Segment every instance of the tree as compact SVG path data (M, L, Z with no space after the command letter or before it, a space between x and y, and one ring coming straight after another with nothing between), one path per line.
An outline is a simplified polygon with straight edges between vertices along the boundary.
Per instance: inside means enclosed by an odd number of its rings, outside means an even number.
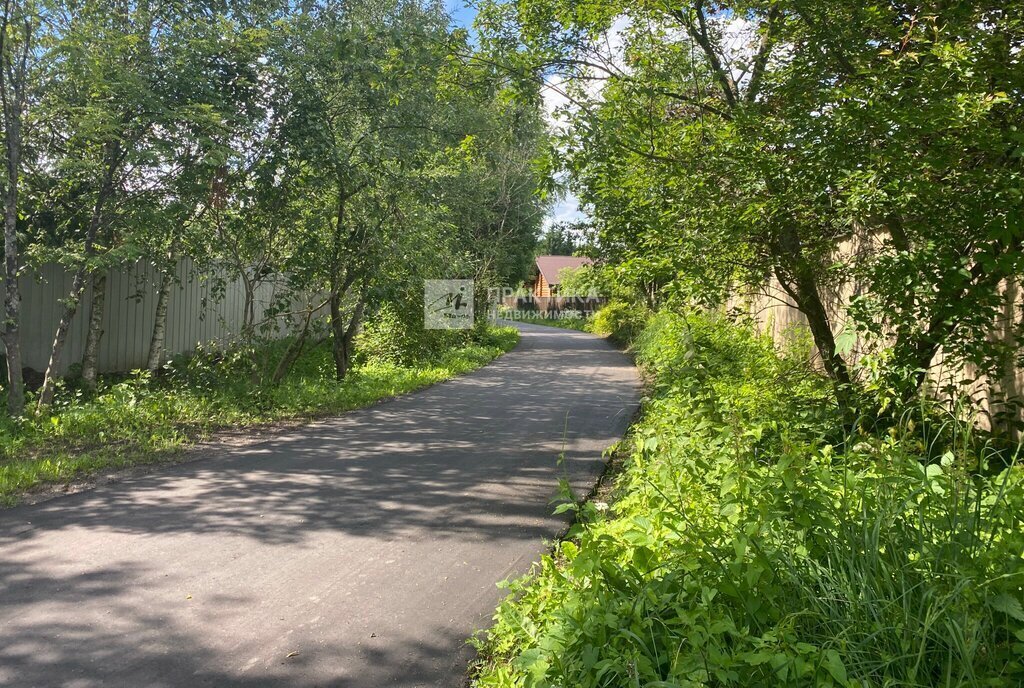
M561 223L551 226L541 237L537 249L538 255L572 255L582 247L581 239L585 230L579 223Z
M469 49L466 35L457 33L450 38L453 53L443 77L444 106L438 115L438 126L447 132L447 145L437 159L433 195L448 211L456 246L472 265L471 273L477 288L476 314L486 318L488 289L523 283L532 267L536 243L549 203L542 191L551 185L542 162L548 143L547 129L539 110L539 92L535 85L511 84L506 76Z
M143 170L150 148L146 138L152 135L162 105L155 96L154 41L159 24L155 11L159 6L83 2L64 5L61 15L62 29L53 49L56 59L52 81L41 105L49 114L51 131L63 133L52 165L66 203L76 211L65 217L62 228L71 240L61 246L60 255L73 272L72 286L63 303L63 312L55 333L38 403L40 410L51 404L71 322L77 312L90 276L106 270L117 242L116 228L119 221L131 226L120 217L126 191L133 187L127 175ZM95 297L87 352L91 357L86 367L94 370L103 300ZM100 289L104 283L102 277L93 284ZM139 178L138 183L144 186L147 180ZM94 371L86 376L95 379Z
M174 30L161 34L155 50L161 79L156 84L163 115L159 124L161 135L152 139L153 151L146 175L151 180L145 204L145 218L132 228L131 240L158 271L156 314L150 339L147 369L156 372L162 363L167 332L167 308L178 265L187 256L202 269L214 270L228 260L250 288L249 265L236 265L241 248L236 241L224 246L214 238L224 238L225 216L229 203L245 200L244 192L232 199L232 189L245 189L251 173L268 147L267 121L274 95L266 91L270 68L265 59L274 38L267 28L285 13L282 4L272 3L235 3L230 9L218 3L204 4L201 12L186 12L174 19ZM252 318L252 292L247 292L246 317ZM248 214L255 217L258 211L251 207Z
M106 274L142 260L155 267L156 315L149 333L148 370L161 368L168 331L167 311L179 264L186 259L209 276L214 299L237 283L244 295L239 346L252 356L252 373L278 382L320 327L326 310L337 379L347 375L361 321L385 302L397 307L411 324L421 313L421 280L431 277L476 277L482 286L517 281L529 264L546 202L535 192L543 176L536 163L545 138L536 91L529 103L513 99L510 91L528 91L473 59L467 32L453 30L441 5L401 0L362 0L355 2L132 3L121 0L63 0L46 4L46 26L29 56L28 98L33 122L21 143L17 105L5 109L5 144L8 154L7 214L8 312L17 312L16 271L56 262L71 274L37 406L42 410L54 402L74 320L90 304L81 366L83 386L95 386L102 351ZM11 1L4 47L6 95L12 93L22 35L13 30L24 5ZM276 362L266 361L266 340L286 334L296 335ZM17 342L17 317L7 319L5 341Z
M437 139L433 127L437 70L443 65L447 19L440 10L402 3L359 3L294 17L293 38L282 61L284 81L293 87L286 102L281 104L282 130L293 174L302 175L317 187L313 195L320 203L303 220L306 256L315 268L308 275L320 281L329 299L331 336L336 378L342 380L349 370L353 341L383 265L415 242L429 247L431 228L402 221L408 217L409 190L418 188L416 178L432 145ZM309 173L316 169L318 182Z
M6 357L8 385L7 411L10 416L20 415L24 407L24 388L22 368L20 333L21 314L18 278L21 267L21 260L18 233L19 203L22 169L22 154L24 146L24 124L30 91L33 85L31 72L37 48L35 43L41 22L34 4L17 0L4 0L0 12L0 107L3 124L4 186L4 287L5 291L3 335Z
M650 283L656 301L719 303L739 284L760 285L772 276L805 316L841 405L853 403L854 371L836 345L835 294L841 285L859 277L865 290L850 312L888 355L893 382L904 402L917 394L938 348L989 369L1006 351L987 340L1001 301L998 285L1021 274L1020 223L1013 189L1019 188L1019 127L1021 19L1019 10L986 3L931 10L915 5L784 2L707 3L700 0L670 7L599 1L585 4L523 0L484 12L504 51L518 28L536 77L565 92L569 124L561 140L562 159L582 200L594 211L601 251L630 281ZM514 52L509 67L523 69L521 52Z

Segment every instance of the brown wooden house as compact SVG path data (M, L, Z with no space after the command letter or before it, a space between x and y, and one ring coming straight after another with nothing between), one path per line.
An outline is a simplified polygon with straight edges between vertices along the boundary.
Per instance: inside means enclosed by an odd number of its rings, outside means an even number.
M536 258L535 269L530 288L533 297L546 297L557 296L561 278L561 271L568 268L577 268L592 264L592 260L586 257L545 255Z

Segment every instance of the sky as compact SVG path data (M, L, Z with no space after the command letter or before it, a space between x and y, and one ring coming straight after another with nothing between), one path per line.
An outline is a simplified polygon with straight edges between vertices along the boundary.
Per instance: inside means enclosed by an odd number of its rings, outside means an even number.
M552 205L542 227L546 230L556 223L577 221L586 218L580 210L577 198L571 192L567 192ZM473 20L476 15L476 9L468 6L460 0L453 0L447 4L449 11L455 24L462 27L471 28ZM557 93L549 89L545 89L543 96L545 101L544 105L550 121L552 113L557 106L564 103L564 98Z

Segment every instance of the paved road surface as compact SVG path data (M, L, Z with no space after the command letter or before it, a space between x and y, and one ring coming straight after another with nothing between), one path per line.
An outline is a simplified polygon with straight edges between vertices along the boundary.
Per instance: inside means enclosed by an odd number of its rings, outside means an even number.
M601 451L622 434L636 404L638 377L626 357L592 335L525 325L520 346L490 366L463 377L387 403L288 432L271 440L44 503L0 512L0 686L132 687L197 686L458 686L471 653L464 639L487 623L501 592L494 583L527 570L565 523L551 515L550 499L562 470L582 489L599 473ZM555 466L564 443L564 467Z

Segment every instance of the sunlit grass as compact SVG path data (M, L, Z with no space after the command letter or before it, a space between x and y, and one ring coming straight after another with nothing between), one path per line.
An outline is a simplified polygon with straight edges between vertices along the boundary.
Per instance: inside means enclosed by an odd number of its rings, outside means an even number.
M590 331L589 326L591 319L586 317L544 317L544 314L537 312L531 312L527 311L519 314L515 319L516 322L553 327L557 328L581 331Z

